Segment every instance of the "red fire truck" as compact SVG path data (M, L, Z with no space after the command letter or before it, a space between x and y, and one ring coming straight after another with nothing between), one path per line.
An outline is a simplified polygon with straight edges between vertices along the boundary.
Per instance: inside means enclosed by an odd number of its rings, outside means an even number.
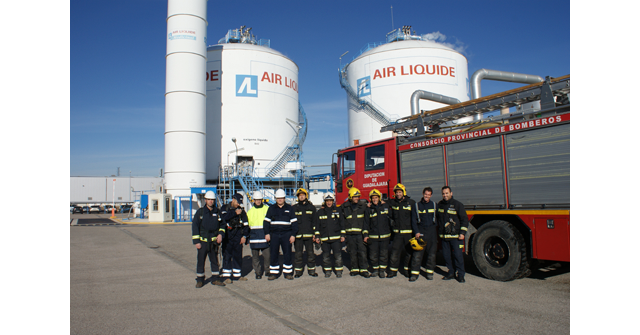
M488 278L501 281L506 281L528 276L534 260L570 262L570 132L569 75L558 78L547 78L544 83L535 84L404 118L393 124L383 127L380 131L393 131L396 136L339 150L334 156L332 167L335 183L336 200L340 203L347 199L349 188L354 187L360 189L364 199L374 187L383 193L383 199L393 195L393 187L398 183L404 184L410 197L419 202L423 188L429 186L434 190L432 200L438 202L441 198L441 188L446 185L451 187L454 197L465 205L470 223L465 249L472 257L479 271ZM500 115L464 124L454 124L455 120L497 109L504 111ZM540 109L508 111L507 107L519 106L536 100L540 100Z

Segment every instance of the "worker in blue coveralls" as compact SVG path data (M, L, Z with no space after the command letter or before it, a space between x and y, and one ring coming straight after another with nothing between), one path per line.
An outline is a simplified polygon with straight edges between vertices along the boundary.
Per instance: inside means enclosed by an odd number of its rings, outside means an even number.
M292 255L291 247L295 240L295 236L298 231L297 219L295 215L293 207L285 202L286 195L284 190L278 189L275 194L276 204L271 206L268 210L264 220L265 239L270 243L271 250L270 251L271 255L270 275L267 280L275 280L280 271L279 258L279 250L281 247L284 258L283 265L283 271L285 279L294 280L293 272Z
M223 240L223 278L226 278L224 283L229 284L235 281L246 281L247 279L241 276L242 262L242 250L249 233L248 219L246 213L242 207L243 196L237 193L232 196L232 201L221 209L222 218L226 223L225 236Z

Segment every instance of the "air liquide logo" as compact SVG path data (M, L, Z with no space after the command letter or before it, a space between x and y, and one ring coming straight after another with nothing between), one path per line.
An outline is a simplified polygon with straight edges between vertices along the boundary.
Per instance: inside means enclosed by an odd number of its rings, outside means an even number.
M357 80L358 97L362 97L367 96L371 94L370 77L371 76L367 76Z
M196 32L193 30L175 30L168 34L168 39L171 40L185 39L188 40L196 40Z
M256 75L236 75L236 96L253 97L258 97L258 80Z

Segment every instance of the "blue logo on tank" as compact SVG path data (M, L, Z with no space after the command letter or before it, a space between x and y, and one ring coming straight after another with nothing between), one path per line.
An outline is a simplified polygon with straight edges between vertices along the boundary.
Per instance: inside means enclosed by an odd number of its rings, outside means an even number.
M258 80L256 75L236 75L236 96L251 97L258 97Z

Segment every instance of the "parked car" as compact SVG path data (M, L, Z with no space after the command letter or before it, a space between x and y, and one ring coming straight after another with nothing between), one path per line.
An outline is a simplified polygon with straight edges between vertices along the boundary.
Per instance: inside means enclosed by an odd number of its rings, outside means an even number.
M100 213L100 206L96 205L92 206L91 205L89 213Z
M105 205L104 208L104 213L111 213L113 206L111 205Z
M89 206L85 206L83 207L82 208L82 213L88 213L90 212L90 208Z
M72 210L72 213L75 214L77 213L82 214L83 212L83 208L80 206L74 206Z

